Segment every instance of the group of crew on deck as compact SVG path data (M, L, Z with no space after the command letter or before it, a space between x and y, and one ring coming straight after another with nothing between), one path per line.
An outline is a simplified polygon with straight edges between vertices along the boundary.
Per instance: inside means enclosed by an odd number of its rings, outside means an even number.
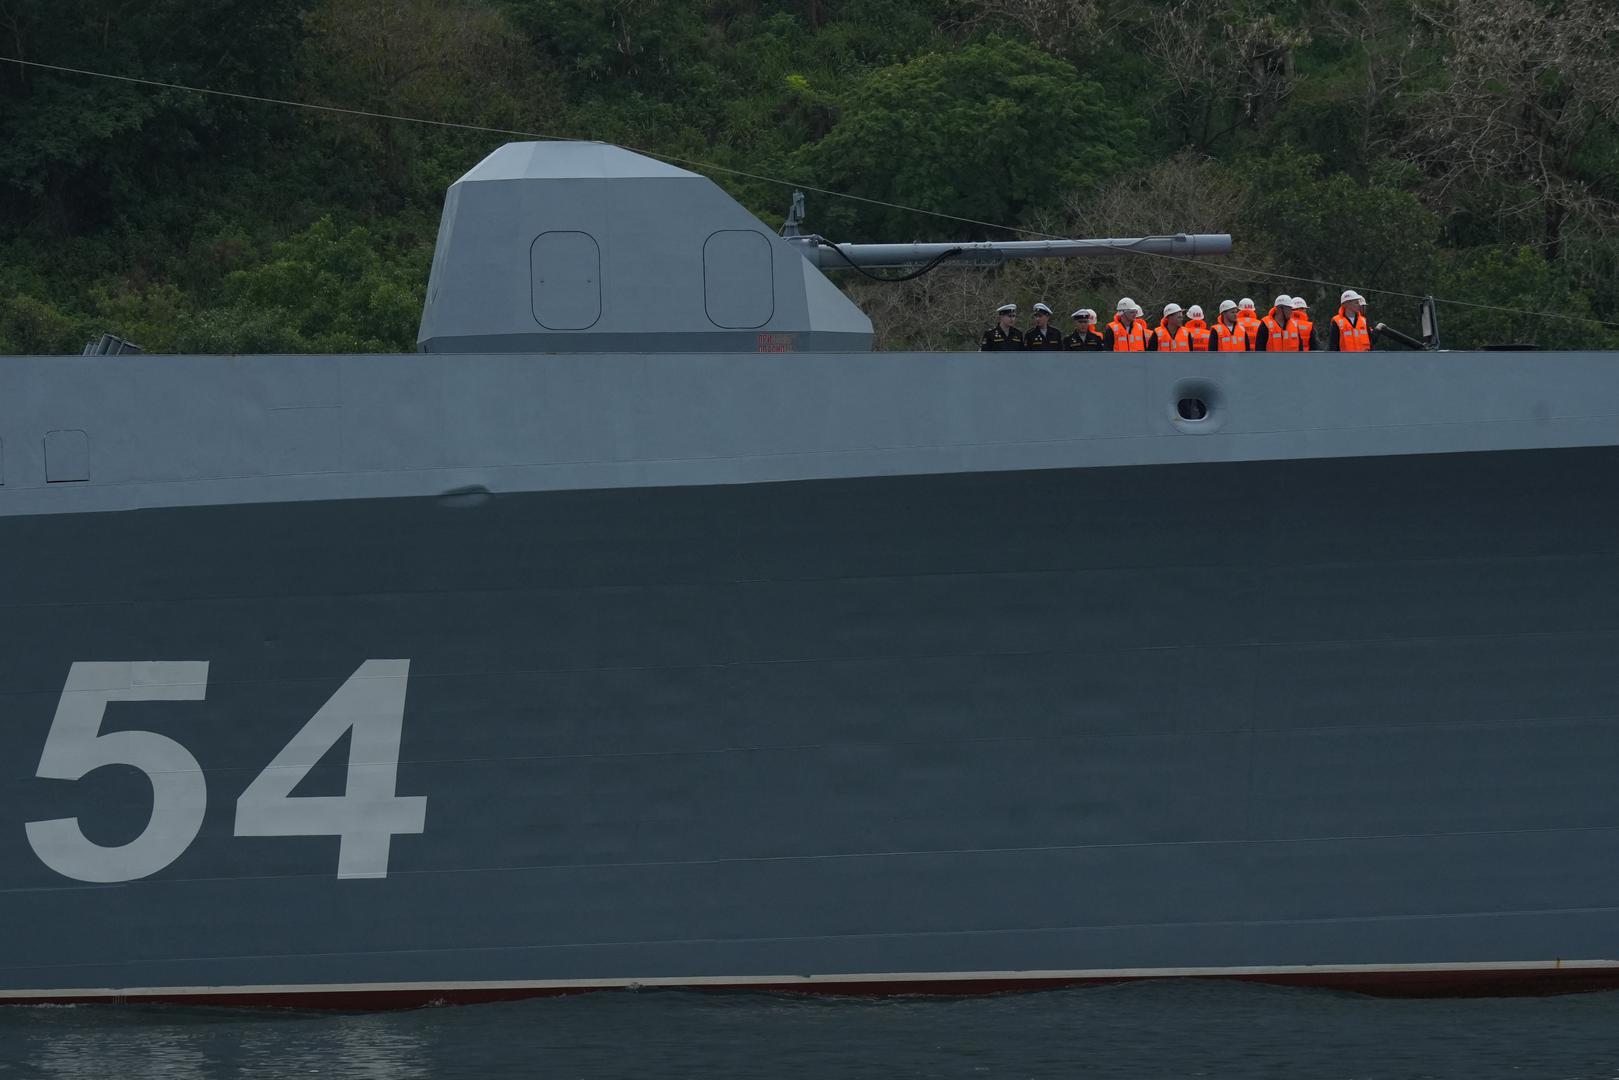
M1159 325L1149 328L1143 308L1127 296L1119 301L1113 321L1099 328L1096 311L1083 307L1072 313L1073 331L1066 335L1050 324L1054 312L1044 301L1034 304L1035 327L1024 331L1013 325L1018 306L1008 303L996 309L997 323L982 334L979 351L1053 351L1174 352L1207 351L1237 352L1368 351L1378 335L1365 319L1365 298L1351 289L1342 293L1339 310L1322 329L1312 322L1305 298L1279 295L1270 310L1261 318L1252 299L1221 301L1215 322L1210 326L1198 304L1186 309L1173 302L1165 305Z

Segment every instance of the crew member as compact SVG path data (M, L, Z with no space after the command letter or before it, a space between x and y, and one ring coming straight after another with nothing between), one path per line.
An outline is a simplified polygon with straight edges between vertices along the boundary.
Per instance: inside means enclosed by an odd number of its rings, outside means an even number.
M1096 329L1097 314L1091 309L1083 308L1073 311L1074 331L1064 339L1063 346L1066 351L1098 351L1104 349L1104 339L1102 333Z
M1257 351L1270 351L1299 352L1298 330L1291 320L1292 298L1281 293L1265 317L1261 320L1255 333L1252 348Z
M1036 325L1025 335L1024 344L1027 350L1061 350L1063 346L1063 336L1056 328L1049 326L1053 311L1045 302L1037 302L1033 307Z
M1298 330L1300 351L1312 351L1316 346L1313 327L1313 323L1309 318L1307 301L1302 297L1294 296L1292 300L1292 321Z
M1250 298L1242 298L1237 307L1237 323L1243 327L1248 336L1248 348L1253 349L1260 320L1255 308L1255 302Z
M1192 305L1187 311L1187 319L1185 326L1191 337L1191 351L1209 351L1211 334L1205 319L1203 310L1200 305Z
M1131 298L1122 298L1117 305L1115 319L1108 325L1103 335L1105 350L1116 352L1156 351L1157 347L1156 337L1149 333L1140 308Z
M1185 316L1179 303L1167 303L1163 311L1163 318L1154 332L1156 351L1173 352L1184 352L1191 351L1191 336L1185 325Z
M1330 351L1369 351L1378 334L1369 326L1364 311L1364 298L1353 290L1346 290L1341 297L1341 305L1337 313L1332 319L1327 333L1326 348Z
M984 332L980 345L980 351L1022 351L1025 347L1023 334L1012 322L1017 310L1016 304L1008 303L996 309L997 323Z
M1241 310L1236 302L1228 299L1221 302L1218 317L1212 332L1215 351L1226 352L1247 351L1250 343L1250 333L1240 320Z

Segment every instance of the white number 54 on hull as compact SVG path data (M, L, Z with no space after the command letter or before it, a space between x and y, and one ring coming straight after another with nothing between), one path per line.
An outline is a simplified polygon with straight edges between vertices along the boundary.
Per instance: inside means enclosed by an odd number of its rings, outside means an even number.
M427 797L395 795L409 660L367 660L354 672L242 793L236 804L235 836L339 836L338 878L386 878L392 835L424 832ZM118 701L204 701L210 664L205 661L75 662L70 670L35 774L41 778L75 781L106 765L127 765L144 772L153 789L152 812L144 830L125 845L103 846L86 837L76 816L26 824L28 842L44 864L61 875L84 882L113 883L134 880L159 872L180 857L196 838L206 814L207 791L204 773L196 758L174 739L149 731L100 732L107 704ZM352 731L344 795L295 797L291 792L344 733Z

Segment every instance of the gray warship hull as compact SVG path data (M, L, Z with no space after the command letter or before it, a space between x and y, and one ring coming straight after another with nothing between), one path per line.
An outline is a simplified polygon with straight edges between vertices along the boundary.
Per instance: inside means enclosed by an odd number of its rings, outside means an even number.
M398 1006L632 985L742 986L841 991L964 991L1153 976L1230 976L1416 993L1580 988L1619 981L1619 427L1609 358L1584 354L1115 358L882 356L22 358L0 368L0 1000L191 1000ZM1177 417L1189 393L1210 406L1205 421Z

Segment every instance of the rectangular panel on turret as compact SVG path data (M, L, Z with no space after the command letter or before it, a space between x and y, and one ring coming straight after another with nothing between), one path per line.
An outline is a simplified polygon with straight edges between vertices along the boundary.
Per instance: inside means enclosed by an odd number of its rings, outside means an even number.
M533 310L536 321L545 328L555 330L581 330L593 326L601 316L601 261L599 244L588 232L563 230L546 232L537 237L531 248L531 271L533 287Z
M710 235L704 246L704 275L706 312L713 325L729 329L750 329L765 326L774 315L775 291L772 244L764 234L750 230L721 230Z

